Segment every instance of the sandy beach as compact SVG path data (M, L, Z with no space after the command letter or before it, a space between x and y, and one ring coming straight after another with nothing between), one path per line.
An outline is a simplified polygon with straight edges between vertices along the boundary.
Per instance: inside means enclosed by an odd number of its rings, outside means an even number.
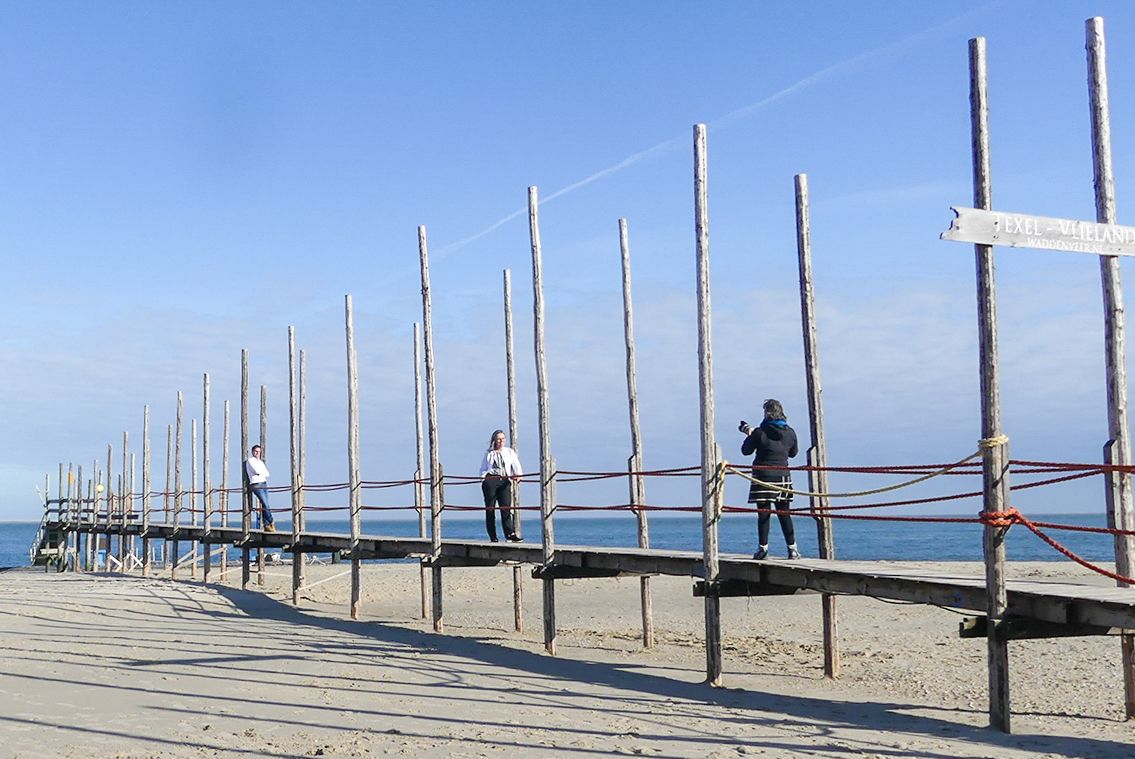
M558 582L559 656L543 653L539 585L525 572L525 633L513 632L510 568L445 569L446 635L437 635L421 617L417 565L364 566L362 619L348 618L349 578L341 576L306 591L298 610L290 605L290 567L271 567L264 587L248 591L181 580L17 570L0 573L0 688L5 706L0 722L0 755L17 757L406 756L425 757L641 755L650 756L1129 757L1135 749L1135 725L1123 722L1118 639L1078 638L1015 642L1011 646L1014 734L1009 737L986 727L985 642L957 638L958 613L851 596L839 600L843 674L837 683L823 679L818 595L724 600L726 688L704 686L701 600L692 597L689 578L660 577L654 580L657 647L641 650L637 579ZM1011 576L1073 577L1097 582L1070 564L1013 564ZM342 573L343 565L309 567L310 583ZM979 565L950 565L976 574Z

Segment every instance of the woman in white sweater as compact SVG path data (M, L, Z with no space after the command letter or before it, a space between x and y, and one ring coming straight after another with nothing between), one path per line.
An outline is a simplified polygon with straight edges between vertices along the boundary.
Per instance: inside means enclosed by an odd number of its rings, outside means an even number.
M523 474L518 456L513 449L505 445L505 433L501 430L495 430L490 438L489 447L484 456L480 469L482 488L486 512L486 525L488 536L492 542L498 542L494 511L499 504L503 529L507 540L513 542L520 542L521 538L517 535L512 514L512 482Z

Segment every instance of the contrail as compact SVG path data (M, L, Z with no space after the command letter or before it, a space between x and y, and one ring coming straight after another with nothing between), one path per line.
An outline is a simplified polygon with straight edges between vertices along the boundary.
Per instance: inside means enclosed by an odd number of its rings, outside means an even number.
M755 102L737 109L707 123L709 127L723 128L750 116L785 98L836 76L862 67L875 60L904 50L965 19L985 12L998 3L973 10L889 44L866 51L823 68L782 89ZM552 193L542 198L542 203L547 203L642 161L669 151L687 143L689 138L685 135L671 138L630 156ZM521 208L505 216L479 232L458 241L440 247L437 252L439 256L453 252L485 236L514 219L526 214L528 208Z

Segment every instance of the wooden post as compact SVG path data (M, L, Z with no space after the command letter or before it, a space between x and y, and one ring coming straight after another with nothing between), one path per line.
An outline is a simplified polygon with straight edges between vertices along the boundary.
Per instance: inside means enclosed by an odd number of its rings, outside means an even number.
M423 335L427 405L427 424L430 453L430 485L432 562L431 566L433 625L435 632L443 632L443 601L442 568L437 564L441 551L441 513L443 505L443 486L438 445L438 429L432 331L432 311L426 230L425 226L418 226L418 232L423 312Z
M172 554L170 558L171 574L171 580L176 580L180 556L178 534L182 502L181 455L181 447L183 435L183 399L182 392L178 390L175 424L174 461L174 512L173 516L174 536L172 543Z
M827 466L827 456L824 429L817 332L814 305L814 286L812 270L810 230L810 216L807 175L798 173L795 178L797 236L802 323L809 412L810 435L812 444L807 453L809 491L826 495L811 496L810 507L813 513L826 512L830 504ZM824 651L824 673L827 678L839 678L841 665L838 642L836 596L826 592L821 598ZM820 559L835 559L834 538L830 516L815 516Z
M267 389L263 383L260 387L260 432L259 443L262 449L262 460L267 466L267 407ZM264 551L262 547L258 547L256 551L257 573L257 586L264 586L266 582ZM261 532L262 536L266 526L263 515L261 521Z
M640 507L645 505L645 479L643 475L643 459L637 391L637 377L634 338L630 259L627 220L621 217L618 221L621 259L624 313L624 329L629 420L630 425L632 454L629 461L631 470L628 480L631 506L636 516L639 548L650 547L647 513ZM640 597L644 648L653 648L654 641L650 576L642 576L640 580Z
M361 530L360 517L361 504L359 450L359 413L357 357L354 340L352 298L348 293L345 297L345 308L348 396L348 437L351 561L351 586L350 615L352 619L358 619L361 593L360 559L357 552L359 547Z
M536 366L540 448L542 548L542 559L545 566L549 566L554 558L555 464L552 454L549 420L549 399L547 369L544 336L544 309L542 275L542 255L538 217L538 188L531 185L528 189L528 205L533 274L534 306L534 348ZM543 613L545 648L550 655L556 655L555 587L553 579L545 578L543 582Z
M982 414L983 505L986 512L1002 512L1008 503L1009 481L1007 439L1002 437L999 404L999 379L994 270L992 246L979 244L975 248L977 277ZM989 621L987 646L990 724L1006 732L1010 732L1010 692L1007 642L999 633L1007 607L1007 594L1005 584L1005 540L1007 529L986 524L983 529L983 547L987 588L987 614ZM974 196L974 208L989 210L991 206L991 183L989 154L988 109L985 38L980 37L969 40Z
M197 419L191 419L190 479L189 498L190 524L195 528L198 523L197 493L196 488L198 481L198 450ZM190 572L191 578L196 579L197 573L197 541L190 540Z
M1128 409L1125 346L1125 324L1120 264L1118 256L1100 256L1100 265L1104 307L1105 356L1109 439L1105 446L1105 463L1126 467L1131 465L1131 441L1127 413ZM1086 20L1086 44L1088 60L1096 215L1098 223L1117 224L1115 188L1111 150L1110 111L1106 61L1106 45L1103 18L1096 17ZM1105 494L1109 527L1130 531L1135 528L1131 476L1127 471L1111 470L1107 473ZM1125 697L1125 714L1128 719L1135 718L1135 635L1121 635L1121 650ZM1114 547L1117 573L1130 578L1135 567L1135 537L1128 535L1114 535ZM1120 581L1119 587L1128 587Z
M150 543L148 535L151 516L151 479L150 475L151 457L149 426L149 406L145 404L143 423L143 454L142 477L142 495L143 499L142 514L142 551L143 555L142 576L145 577L149 575L151 568Z
M97 534L93 532L88 534L84 547L84 565L87 571L94 569L93 562L95 554L97 541ZM95 509L97 501L96 484L96 475L88 479L88 500L91 505L91 518L92 530L96 520L95 517ZM97 467L92 467L93 473Z
M422 479L424 471L424 444L422 419L420 325L415 321L413 329L414 394L416 445L416 467L414 477L414 502L419 524L419 537L423 538L427 537L427 527L424 507L425 503ZM429 584L425 559L421 557L419 564L421 599L421 618L426 619L429 615L430 602L429 593Z
M220 502L221 514L221 527L228 527L228 507L229 503L228 490L229 450L230 426L230 411L229 402L226 398L223 405L222 471ZM227 543L220 556L220 579L222 583L227 579L228 563L228 553L229 547Z
M503 288L506 354L506 368L508 419L510 447L518 452L518 429L516 403L514 348L511 299L511 270L503 269ZM518 563L512 567L513 575L514 630L518 632L523 631L523 585L522 568ZM512 492L512 514L515 534L521 537L520 483L514 480L511 484Z
M303 553L299 550L300 536L300 494L302 485L299 471L298 434L298 409L295 340L295 326L288 326L289 384L289 413L292 521L292 597L293 605L298 605L302 578Z
M301 534L306 530L305 501L305 493L302 487L306 481L306 360L305 351L301 349L299 353L299 383L298 436L299 440L298 451L300 487L298 495L299 499L299 527ZM301 561L299 572L299 584L302 589L306 581L305 563Z
M703 533L703 561L707 592L704 600L706 639L707 683L715 687L721 687L723 666L720 612L720 598L708 589L717 583L719 571L718 523L719 514L717 507L724 482L718 471L719 458L714 433L715 426L711 339L711 294L710 287L706 125L697 123L694 127L694 169L699 380L701 435L701 466Z
M165 483L163 495L163 524L169 525L171 518L172 456L173 444L173 428L172 424L167 424L167 451L165 473ZM169 541L167 539L162 541L162 564L163 570L168 564Z
M251 528L251 503L247 471L244 462L249 454L250 447L249 432L249 362L248 349L241 349L241 449L242 537L242 564L241 589L247 589L250 578L250 550L248 546Z
M208 372L203 374L202 458L203 524L203 583L209 583L212 563L210 534L213 515L213 493L211 488L210 425L210 380Z
M129 457L128 432L124 431L123 436L121 481L120 494L120 505L119 560L121 564L120 570L126 572L126 566L128 539L126 534L127 514L131 507L130 481L128 477L129 471Z

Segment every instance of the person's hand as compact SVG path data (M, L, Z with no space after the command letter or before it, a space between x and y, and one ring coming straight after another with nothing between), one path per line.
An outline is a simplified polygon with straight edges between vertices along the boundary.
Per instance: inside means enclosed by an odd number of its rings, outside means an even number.
M746 435L750 435L752 428L746 421L742 420L738 426L738 430L742 433Z

